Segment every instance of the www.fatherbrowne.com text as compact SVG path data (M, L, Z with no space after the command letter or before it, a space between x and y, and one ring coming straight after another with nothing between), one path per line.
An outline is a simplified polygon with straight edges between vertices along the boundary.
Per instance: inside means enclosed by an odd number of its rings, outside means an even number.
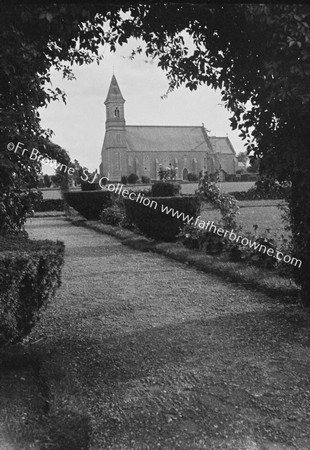
M199 215L196 219L165 205L161 204L161 212L181 220L186 223L215 234L221 237L226 238L237 243L268 255L286 263L299 267L301 267L302 261L289 255L285 255L280 251L256 242L236 234L233 230L225 230L222 228L216 226L213 221L206 221L201 220ZM137 194L124 188L122 184L118 183L117 185L109 184L106 188L111 192L116 193L132 200L154 209L158 209L158 203L154 200L145 196L141 193Z
M195 218L161 204L161 212L181 220L186 223L215 234L221 237L226 238L237 243L268 255L286 263L296 266L301 267L302 261L289 255L285 255L281 252L270 247L268 248L264 245L251 240L236 234L233 230L225 230L215 225L213 221L206 222L200 219L199 215L195 220ZM104 176L100 178L97 173L93 176L91 182L85 169L81 178L85 183L87 180L90 184L94 183L97 177L100 179L98 181L101 188L120 195L131 200L142 204L147 207L157 209L158 205L156 201L145 196L141 193L136 194L135 192L124 189L123 185L119 183L116 185L111 183L107 185L109 178ZM44 164L48 164L53 168L73 176L75 169L64 164L59 163L45 155L41 154L38 149L33 148L28 158L33 161L38 161ZM13 142L7 143L7 150L12 151L15 153L19 152L23 155L30 152L25 148L23 143L19 142L15 145Z

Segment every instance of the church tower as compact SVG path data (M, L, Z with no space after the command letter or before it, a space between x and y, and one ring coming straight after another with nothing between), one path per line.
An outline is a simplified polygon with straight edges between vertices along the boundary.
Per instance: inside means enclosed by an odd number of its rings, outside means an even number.
M122 174L127 174L126 133L124 111L124 105L125 101L123 97L116 79L113 74L105 103L106 107L106 129L104 141L101 154L102 160L100 167L100 174L109 178L110 181L120 181Z

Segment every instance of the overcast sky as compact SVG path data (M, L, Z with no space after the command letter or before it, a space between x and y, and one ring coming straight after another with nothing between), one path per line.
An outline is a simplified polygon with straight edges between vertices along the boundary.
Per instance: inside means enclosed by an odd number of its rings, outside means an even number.
M53 73L53 87L59 87L67 93L67 106L61 102L53 102L46 108L40 110L43 128L52 128L55 134L51 140L67 150L72 160L76 159L84 166L88 167L92 171L99 168L101 151L105 130L105 101L113 73L113 69L125 101L125 117L127 125L181 125L200 126L203 122L206 129L210 131L209 135L224 136L228 135L237 153L244 150L244 144L238 136L238 132L231 130L229 120L230 114L221 104L220 94L206 86L199 87L195 92L183 87L170 94L167 99L161 99L162 95L166 93L168 85L164 72L154 63L146 62L145 56L141 55L130 61L129 56L133 46L133 42L118 49L116 53L104 52L104 57L99 66L95 63L87 66L74 66L73 70L77 80L70 81L62 80L61 74L57 72ZM42 171L50 174L54 172L45 165Z

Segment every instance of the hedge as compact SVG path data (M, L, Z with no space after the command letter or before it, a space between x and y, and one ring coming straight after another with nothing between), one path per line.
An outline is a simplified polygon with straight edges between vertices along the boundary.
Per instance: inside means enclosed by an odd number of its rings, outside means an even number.
M160 241L175 241L180 229L188 222L184 222L181 218L172 217L171 213L162 212L162 205L184 214L184 216L188 215L189 219L193 217L195 219L200 209L200 202L198 198L194 196L185 196L181 197L150 197L150 200L156 202L157 207L147 206L129 199L124 199L125 210L127 219L134 224L147 236Z
M179 195L180 190L181 188L180 184L176 183L168 182L159 181L161 182L155 182L151 187L151 193L152 197L170 197Z
M45 199L35 205L35 208L34 208L36 212L56 211L64 211L64 200L62 199Z
M64 246L63 242L41 241L31 241L23 237L8 237L0 236L0 345L15 343L27 336L40 317L43 308L54 296L56 289L60 286L61 276L61 269L64 259Z
M98 182L91 183L87 181L81 181L81 190L84 191L92 191L101 190L101 188ZM103 181L105 181L104 179ZM105 184L104 182L103 184Z
M251 200L272 199L276 200L281 199L287 199L290 197L291 187L290 183L286 181L282 182L266 177L260 176L260 178L256 181L254 186L246 191L240 192L231 192L230 195L234 196L238 200Z
M70 192L64 192L64 199L68 205L72 207L88 220L99 220L102 210L108 207L112 206L112 196L111 192L107 191L84 191Z

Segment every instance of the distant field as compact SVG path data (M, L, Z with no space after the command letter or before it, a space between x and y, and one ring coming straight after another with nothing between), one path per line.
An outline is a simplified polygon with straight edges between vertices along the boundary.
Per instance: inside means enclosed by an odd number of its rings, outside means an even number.
M245 191L249 189L250 187L254 186L254 182L227 182L225 183L219 183L218 185L223 192ZM43 189L42 191L44 199L56 199L61 198L60 189ZM198 183L182 183L181 186L182 186L181 193L184 194L194 194L194 193L198 186ZM151 186L147 185L137 185L136 187L145 189ZM129 186L132 187L134 186Z
M257 232L263 233L268 227L272 235L276 238L280 238L282 234L288 237L288 233L283 229L285 225L282 220L282 211L276 206L250 206L246 207L240 208L240 214L237 219L237 223L241 225L244 230L254 234L254 230L253 225L258 225ZM201 218L205 221L212 220L215 222L221 218L220 211L208 209L204 209L201 214Z
M237 192L246 191L250 188L254 186L255 182L224 182L222 183L218 183L218 187L224 192ZM181 193L184 194L193 194L196 189L197 189L198 185L198 183L185 183L180 185L182 186Z
M45 189L47 190L43 190L42 189L43 199L59 199L61 198L61 194L59 189Z

